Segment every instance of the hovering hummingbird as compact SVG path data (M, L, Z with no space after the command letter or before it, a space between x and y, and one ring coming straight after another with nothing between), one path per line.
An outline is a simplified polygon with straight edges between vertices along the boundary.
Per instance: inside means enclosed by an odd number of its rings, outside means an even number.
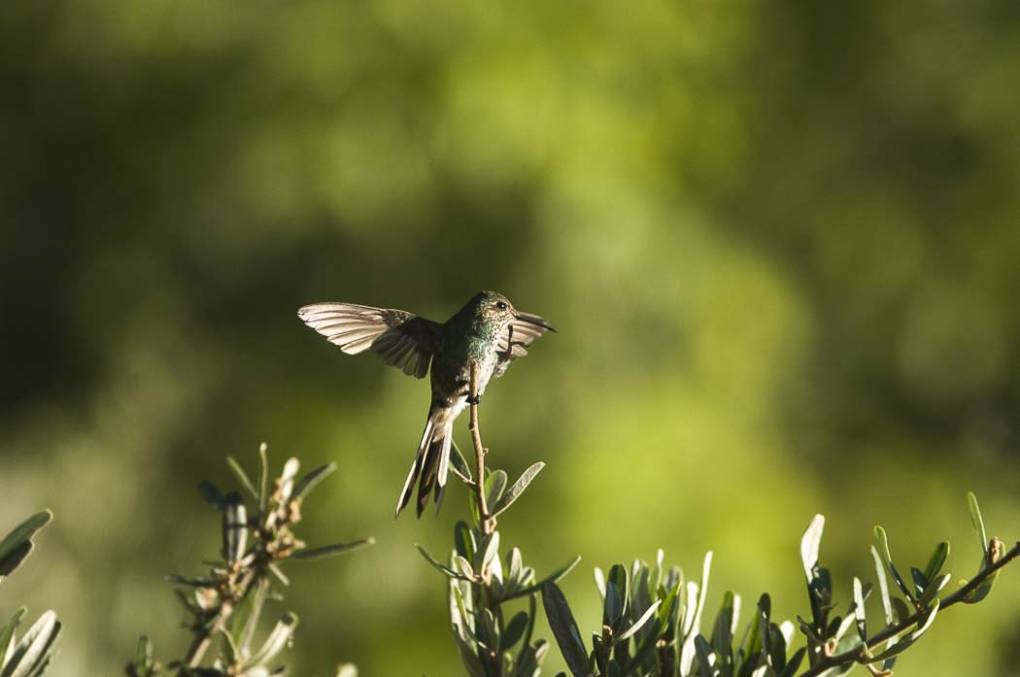
M298 312L299 318L347 354L356 354L369 350L379 355L386 362L417 378L423 378L431 370L431 402L423 434L396 506L397 516L407 504L418 479L417 513L420 517L432 493L436 504L440 501L447 479L453 434L453 422L469 403L471 366L477 365L477 396L481 396L491 378L502 376L511 361L527 354L527 346L548 330L555 331L543 318L516 310L505 296L491 291L481 291L444 323L438 323L402 310L386 309L347 303L320 303L303 306Z

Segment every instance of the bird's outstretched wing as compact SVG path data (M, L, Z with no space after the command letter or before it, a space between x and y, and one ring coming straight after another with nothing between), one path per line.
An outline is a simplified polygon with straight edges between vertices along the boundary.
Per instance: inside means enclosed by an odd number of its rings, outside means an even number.
M500 359L495 372L496 377L503 375L512 360L522 357L528 354L527 346L548 331L556 331L544 319L536 315L525 313L517 313L516 319L512 323L506 333L501 336L497 349L497 353Z
M305 306L298 311L299 318L347 354L356 354L369 350L381 356L386 363L398 367L407 374L422 379L428 372L430 362L439 345L441 326L437 323L402 310L386 309L347 303L319 303Z

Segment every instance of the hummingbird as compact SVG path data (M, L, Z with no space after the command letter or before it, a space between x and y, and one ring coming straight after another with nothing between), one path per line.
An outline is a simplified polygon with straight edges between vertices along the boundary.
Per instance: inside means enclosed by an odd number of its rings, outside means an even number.
M503 376L511 361L527 355L527 346L547 331L556 330L537 315L517 311L507 297L491 290L478 293L443 324L406 311L339 302L316 303L301 307L297 313L301 320L347 354L372 352L410 376L421 379L430 374L431 400L425 427L396 506L396 516L408 505L417 480L417 516L421 517L431 493L436 504L440 502L447 480L455 419L473 402L470 383L472 365L476 368L476 398L481 396L492 377Z

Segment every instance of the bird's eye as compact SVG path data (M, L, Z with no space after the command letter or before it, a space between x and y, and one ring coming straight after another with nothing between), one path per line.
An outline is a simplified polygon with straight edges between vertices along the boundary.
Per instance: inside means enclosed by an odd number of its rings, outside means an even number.
M499 310L503 311L507 310L508 306L507 303L506 303L502 301L498 301L496 305Z

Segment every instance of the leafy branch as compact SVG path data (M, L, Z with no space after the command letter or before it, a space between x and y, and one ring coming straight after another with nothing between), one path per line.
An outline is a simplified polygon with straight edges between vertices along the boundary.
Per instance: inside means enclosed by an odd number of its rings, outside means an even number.
M587 650L565 596L553 582L542 588L547 618L573 677L605 676L792 677L832 676L843 674L859 663L877 677L891 675L895 661L929 629L940 612L958 603L976 604L987 596L1001 569L1020 555L1020 542L1007 551L1001 539L988 538L976 497L968 495L972 522L982 542L982 561L976 576L942 599L938 596L952 578L941 571L949 554L949 543L939 543L924 568L910 567L910 585L893 562L885 530L875 528L876 546L871 547L884 615L884 627L873 634L868 634L865 602L873 587L853 578L853 598L845 615L833 615L832 586L830 572L819 565L819 550L825 519L817 514L802 538L801 549L811 612L809 618L776 623L771 620L771 597L763 594L740 642L734 642L741 607L739 595L727 591L710 633L700 632L712 554L706 556L700 582L685 581L680 569L663 570L661 550L654 568L637 560L630 570L615 564L607 577L596 568L596 584L603 599L602 629L592 635L592 651ZM804 637L804 646L792 651L796 626ZM890 593L887 570L900 594Z
M484 464L488 451L482 443L478 418L477 366L472 366L470 382L470 424L475 463L473 472L455 445L451 461L454 472L470 490L472 523L458 521L454 528L454 546L446 563L439 561L418 545L419 550L426 561L443 574L448 582L448 598L453 635L466 670L471 677L534 677L539 674L541 663L549 648L547 641L533 637L537 611L537 597L544 585L558 581L573 569L581 558L576 558L541 580L536 580L535 569L525 565L520 550L515 547L501 555L497 518L517 500L543 468L543 463L532 464L511 486L504 470L488 470ZM526 601L526 607L514 612L509 607L519 601Z
M205 480L198 487L200 495L221 513L222 559L213 563L208 575L197 577L171 575L167 580L177 586L176 595L192 618L188 624L193 636L183 657L167 664L180 675L260 677L283 673L284 668L273 664L282 651L290 645L299 620L295 613L286 612L256 649L254 643L266 601L280 598L274 587L290 585L280 565L285 561L319 559L358 549L373 544L371 538L310 548L294 534L293 527L302 520L302 503L312 489L337 469L334 463L318 467L299 478L300 464L296 458L288 459L270 489L267 449L265 444L260 446L257 482L253 482L238 462L228 456L227 463L248 496L247 504L239 491L224 492ZM125 668L130 677L155 677L166 672L154 658L151 642L144 635L139 641L136 658ZM216 638L220 640L218 655L210 662L205 658ZM351 675L352 666L340 666L340 675Z

